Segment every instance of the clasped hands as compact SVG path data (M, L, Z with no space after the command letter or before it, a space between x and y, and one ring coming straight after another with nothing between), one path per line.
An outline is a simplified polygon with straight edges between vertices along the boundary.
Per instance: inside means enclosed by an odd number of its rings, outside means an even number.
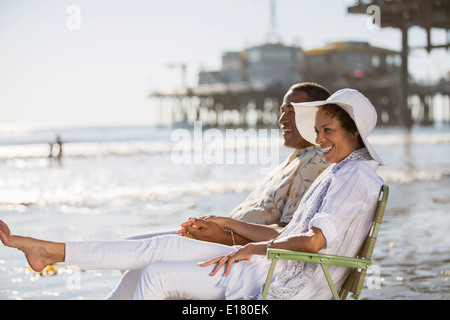
M187 237L193 239L205 241L225 244L229 244L228 238L231 236L226 232L224 226L226 218L213 216L205 216L197 218L189 218L189 220L181 224L181 229L176 232L182 236Z
M225 244L231 244L231 238L229 232L226 231L226 217L207 216L196 218L189 218L189 220L181 224L181 229L176 232L183 236L194 239ZM217 257L200 264L201 267L205 267L210 265L217 264L210 275L213 276L226 264L225 270L223 275L226 276L229 274L232 264L236 262L245 260L249 261L254 254L265 254L267 246L267 242L262 242L258 243L250 243L238 248L234 251L222 256Z

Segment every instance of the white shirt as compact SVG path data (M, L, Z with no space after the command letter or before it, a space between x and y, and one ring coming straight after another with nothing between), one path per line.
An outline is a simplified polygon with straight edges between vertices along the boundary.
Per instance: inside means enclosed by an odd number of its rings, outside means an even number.
M373 160L348 161L340 167L339 170L335 170L336 165L332 165L318 177L304 197L290 224L286 228L279 238L286 237L299 234L299 226L306 225L308 230L313 227L320 228L326 239L326 247L319 252L322 253L355 257L370 227L379 194L383 181L376 173L379 164ZM279 260L273 282L269 291L269 298L276 299L330 299L332 295L322 271L320 267L316 264ZM220 285L227 287L226 293L227 299L250 299L260 297L261 285L267 276L270 260L263 256L253 256L251 263L245 261L234 264L228 277L223 278ZM305 213L312 204L317 185L331 178L331 182L318 212L307 218ZM347 275L349 269L344 267L330 266L329 271L337 287L341 286ZM281 272L286 265L287 269Z
M370 228L383 181L376 173L379 163L371 159L371 161L359 161L354 167L347 165L339 170L335 180L332 184L320 212L311 220L310 225L320 229L326 238L326 246L320 253L351 257L355 257L359 250ZM332 299L332 294L324 276L322 268L318 267L304 288L291 299ZM337 288L341 287L347 276L350 269L345 267L329 266L329 272Z

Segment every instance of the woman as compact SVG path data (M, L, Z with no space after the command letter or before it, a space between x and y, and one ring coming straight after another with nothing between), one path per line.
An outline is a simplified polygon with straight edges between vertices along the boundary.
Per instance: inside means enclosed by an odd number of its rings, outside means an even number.
M281 232L259 225L251 225L224 218L212 218L224 228L232 230L242 235L247 233L258 234L260 241L240 247L233 247L175 236L163 236L140 241L86 242L55 243L12 235L4 223L0 223L0 237L5 245L17 248L24 252L32 268L38 270L51 263L64 262L68 265L76 265L83 269L143 269L139 282L131 297L135 299L163 299L174 296L192 299L250 299L259 298L271 262L265 256L267 247L350 256L355 256L368 231L383 180L376 174L377 167L383 163L366 139L376 124L376 112L371 103L358 90L344 89L337 92L325 101L294 104L298 129L303 137L309 141L320 145L327 162L333 164L318 177L302 200L291 222ZM275 299L312 299L331 298L328 285L315 264L292 261L279 261L268 297ZM347 273L347 268L330 266L330 272L337 285L341 285ZM217 275L224 268L222 276Z

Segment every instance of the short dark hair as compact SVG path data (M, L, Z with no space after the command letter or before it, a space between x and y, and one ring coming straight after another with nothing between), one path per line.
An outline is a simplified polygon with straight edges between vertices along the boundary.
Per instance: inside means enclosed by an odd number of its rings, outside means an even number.
M289 90L290 91L304 91L308 96L308 101L321 101L329 99L327 98L332 94L326 88L316 83L310 82L301 82L303 83L298 83L291 86Z

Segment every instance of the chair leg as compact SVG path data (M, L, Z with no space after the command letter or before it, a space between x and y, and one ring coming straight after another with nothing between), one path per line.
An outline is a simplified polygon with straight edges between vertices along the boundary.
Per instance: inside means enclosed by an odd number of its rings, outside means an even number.
M321 266L325 275L326 279L331 290L334 298L336 300L340 300L340 298L333 282L327 267L325 264L321 264Z
M262 299L265 300L267 296L270 285L272 280L275 267L279 259L273 258L272 261L269 271L263 290L262 295Z

